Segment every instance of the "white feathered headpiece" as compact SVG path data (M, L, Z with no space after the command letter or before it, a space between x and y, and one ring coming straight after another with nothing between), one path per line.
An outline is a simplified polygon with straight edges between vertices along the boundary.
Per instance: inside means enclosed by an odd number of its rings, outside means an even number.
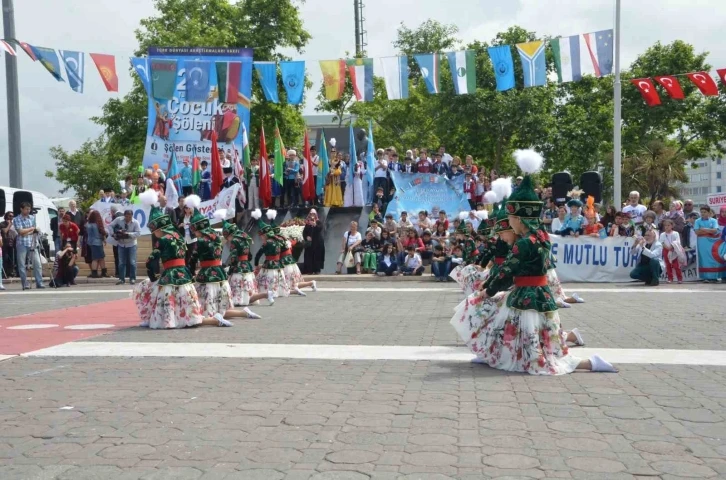
M143 205L150 206L157 205L159 197L158 192L152 189L147 189L139 195L139 199Z
M497 202L501 202L505 197L507 198L511 196L512 192L512 180L510 176L506 178L499 178L493 181L491 185L491 189L497 196Z
M531 149L527 149L525 150L516 150L514 153L514 157L521 170L525 173L533 174L541 170L545 159L537 152Z
M260 209L259 208L257 209L253 210L251 214L252 218L256 219L254 220L258 220L262 217L262 213Z
M502 200L498 196L494 191L489 191L484 194L484 199L485 203L490 204L494 204L499 202Z
M195 195L190 195L185 198L184 205L188 208L194 209L199 207L201 204L201 199L199 196Z
M463 212L460 212L458 215L459 219L463 221L467 219L469 215L469 212L467 211Z
M488 217L489 215L487 210L480 210L476 212L477 219L478 218L483 221L488 219Z
M270 210L267 210L266 215L269 220L273 220L275 219L277 215L277 211L272 209L268 209Z
M225 209L218 209L220 210L216 210L213 214L213 218L217 219L218 220L225 220L225 219L227 215L227 210Z

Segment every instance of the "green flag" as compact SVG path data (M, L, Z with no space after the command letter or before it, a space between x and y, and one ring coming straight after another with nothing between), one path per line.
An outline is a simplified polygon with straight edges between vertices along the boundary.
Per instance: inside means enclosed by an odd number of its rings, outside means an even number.
M198 186L201 181L201 174L200 159L197 155L196 148L195 146L193 151L192 166L192 182L193 190L196 191Z
M150 61L151 75L152 96L157 99L162 100L168 100L173 98L176 87L177 69L177 61L165 59L154 59Z
M285 158L287 154L283 143L277 122L276 123L275 130L274 153L274 179L279 185L283 186L284 172Z
M242 124L242 141L243 153L242 151L244 169L247 170L250 168L250 160L251 162L248 135L244 121Z

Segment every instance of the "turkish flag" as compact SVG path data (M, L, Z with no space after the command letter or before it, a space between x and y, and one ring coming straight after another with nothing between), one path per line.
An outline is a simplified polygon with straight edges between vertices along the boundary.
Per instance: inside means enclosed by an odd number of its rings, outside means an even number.
M702 72L691 73L687 74L688 78L696 85L703 95L708 96L719 96L718 86L708 72Z
M106 88L110 92L118 92L118 78L115 63L115 58L113 55L91 53L89 54L94 62L101 76Z
M316 188L314 182L312 159L308 132L306 127L304 138L304 158L305 164L302 191L303 200L312 202L316 196Z
M211 164L211 197L214 198L218 195L222 188L224 177L222 170L222 166L218 149L217 140L217 133L213 130L211 135L212 147L211 156L210 160Z
M659 76L654 78L667 92L671 98L681 100L685 98L682 88L678 80L675 76Z
M266 148L266 143L264 131L264 127L261 127L260 144L260 175L259 196L263 208L269 208L272 204L272 198L271 179L269 169L268 155Z
M652 107L661 104L660 98L658 94L652 81L648 78L643 78L639 79L632 79L631 83L637 87L644 99L647 104Z
M726 69L718 69L717 72L720 79L723 84L726 85Z

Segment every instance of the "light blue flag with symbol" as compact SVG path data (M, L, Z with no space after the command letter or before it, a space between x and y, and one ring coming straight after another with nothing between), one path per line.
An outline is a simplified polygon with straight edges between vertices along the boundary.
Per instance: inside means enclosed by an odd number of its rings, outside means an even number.
M175 151L176 151L175 145L171 144L173 148L169 162L169 166L167 170L167 181L170 180L174 183L177 192L181 192L182 190L181 173L178 167L178 163Z
M354 131L351 123L349 126L349 136L350 148L349 146L350 162L348 167L349 169L349 181L348 185L353 186L353 181L355 177L355 170L356 164L358 160L356 151Z
M148 58L144 57L132 57L130 60L131 65L134 70L138 75L147 93L150 94L150 80L149 71Z
M78 93L83 93L84 81L84 52L68 51L59 51L65 67L69 85L72 90Z
M367 197L367 203L371 203L374 195L373 189L375 168L377 163L376 154L373 137L372 126L372 121L369 119L368 143L367 145L366 166L367 170L366 175L368 180Z
M279 103L279 96L277 86L277 66L276 62L264 61L266 62L254 62L254 68L266 99L268 102Z
M305 61L286 61L284 62L280 62L280 66L283 83L287 96L287 103L293 105L297 105L302 103L305 83Z
M210 86L209 77L211 62L194 60L192 61L184 60L185 75L186 95L186 100L190 102L206 102L209 96L209 92Z
M518 51L521 59L524 75L524 83L525 87L542 86L546 84L546 73L545 50L545 46L543 41L532 41L534 42L522 43L516 45Z
M31 48L36 57L46 69L58 82L63 82L64 80L61 75L60 64L57 53L54 49L43 47L31 46Z
M429 54L416 54L414 57L420 68L421 74L424 80L428 90L428 93L433 94L438 94L440 91L440 78L439 57L439 53L433 53Z
M317 178L316 192L318 196L324 195L325 182L329 173L329 164L330 162L327 149L327 145L324 130L321 134L321 138L319 150L319 172Z
M505 91L515 87L514 65L510 47L509 45L500 45L502 46L489 47L488 50L493 66L498 91Z

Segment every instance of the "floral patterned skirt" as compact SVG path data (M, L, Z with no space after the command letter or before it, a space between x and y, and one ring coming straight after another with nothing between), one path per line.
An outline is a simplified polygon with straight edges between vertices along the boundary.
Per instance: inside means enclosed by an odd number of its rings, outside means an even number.
M158 284L147 278L136 284L131 294L137 309L141 323L148 324L150 321L154 308L156 298L152 294L154 288Z
M290 289L296 288L303 278L302 274L297 264L293 264L284 266L283 271L286 282Z
M564 302L567 297L562 287L558 277L554 268L547 271L547 278L548 284L556 302Z
M288 297L290 293L290 288L287 283L282 269L264 269L264 268L259 271L257 278L259 291L264 292L272 291L275 297L283 296L284 297Z
M182 286L169 285L164 287L154 283L151 292L151 315L149 319L149 327L153 329L169 329L191 327L201 324L204 318L194 285L190 283Z
M221 282L207 283L197 283L195 286L201 306L201 310L204 317L211 317L217 313L224 315L226 311L233 308L232 298L232 294L229 282L225 280Z
M238 306L246 306L250 304L250 297L258 293L258 289L257 280L254 273L236 273L231 275L228 281L230 286L233 305Z
M501 370L515 372L524 372L536 375L560 375L574 372L581 360L569 354L568 348L563 340L559 316L556 311L543 313L532 310L520 310L506 307L506 295L497 294L493 299L467 301L463 316L455 316L451 323L472 352L477 355L479 362Z
M463 288L463 270L465 267L461 265L458 265L454 268L453 268L449 275L449 277L456 281L456 282L459 286Z
M489 269L479 270L475 264L473 264L462 268L459 276L461 283L459 284L467 297L473 293L479 291L489 275Z

